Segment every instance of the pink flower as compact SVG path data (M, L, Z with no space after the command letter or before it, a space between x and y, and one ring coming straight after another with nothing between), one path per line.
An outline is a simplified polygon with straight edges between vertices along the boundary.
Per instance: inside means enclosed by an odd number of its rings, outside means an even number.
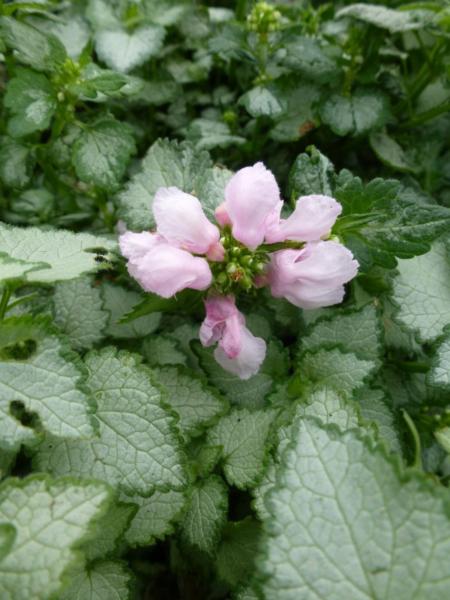
M200 328L200 341L205 346L209 346L218 341L218 345L214 352L215 360L226 370L236 375L242 379L247 379L258 372L259 368L265 357L266 347L265 341L254 336L245 326L245 318L236 307L234 297L230 296L213 296L206 300L206 317Z
M272 254L267 275L272 294L276 297L283 297L295 305L307 309L330 306L341 302L345 293L344 284L355 277L359 265L349 250L342 245L333 241L308 242L302 250L281 250Z
M225 202L216 209L216 218L221 225L231 224L233 237L250 249L254 249L262 243L264 239L268 222L278 213L281 206L279 189L273 174L259 161L254 166L241 169L231 178L225 189Z
M175 187L168 188L159 188L154 198L153 205L153 212L157 226L157 232L161 235L172 245L196 254L206 254L210 251L215 252L220 236L219 229L208 220L198 199L193 196L182 191Z
M317 241L324 236L328 235L337 218L342 211L341 205L334 199L328 196L320 195L310 195L301 197L297 200L295 209L291 215L286 219L282 219L278 222L274 222L268 227L265 238L268 243L274 243L287 240L300 241Z
M164 298L168 298L185 288L203 290L209 287L212 281L212 275L207 261L200 257L195 257L186 251L170 245L162 236L146 232L140 233L127 232L120 237L119 242L122 254L129 260L127 265L130 275L136 279L145 291L156 293Z

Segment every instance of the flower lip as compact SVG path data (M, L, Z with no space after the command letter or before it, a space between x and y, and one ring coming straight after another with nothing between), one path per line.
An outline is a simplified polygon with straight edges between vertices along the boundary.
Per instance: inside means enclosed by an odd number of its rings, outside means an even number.
M253 166L240 169L229 181L225 189L225 201L217 211L219 222L226 224L230 220L234 238L253 250L263 242L266 231L266 221L277 207L280 200L280 193L274 175L260 161Z
M220 235L219 229L208 220L198 199L175 187L158 188L153 203L153 211L157 227L157 232L165 238L170 244L196 254L206 254L212 246L218 243Z
M295 208L291 215L286 219L282 219L277 222L273 220L268 227L265 240L269 243L281 242L286 240L310 242L319 240L329 234L337 218L342 213L342 207L334 198L323 195L311 195L298 198Z
M276 297L283 297L295 305L305 309L325 307L341 302L344 295L344 284L354 278L359 266L350 250L340 244L333 241L321 241L307 243L303 250L281 250L272 254L267 276L272 294Z

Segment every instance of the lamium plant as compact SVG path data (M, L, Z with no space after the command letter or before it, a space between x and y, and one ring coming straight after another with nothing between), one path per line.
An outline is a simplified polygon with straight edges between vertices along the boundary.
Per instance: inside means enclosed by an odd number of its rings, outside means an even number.
M0 600L448 600L450 591L450 0L426 1L213 0L0 0Z
M157 232L125 233L120 237L121 252L128 260L128 271L145 290L167 298L186 288L206 291L206 318L200 329L200 339L204 347L219 342L214 354L218 363L226 370L245 380L256 374L265 356L265 343L245 328L245 318L236 307L235 296L268 285L274 297L283 297L300 308L322 308L342 302L345 284L357 275L358 265L351 252L338 242L330 239L331 229L343 208L331 197L319 195L301 196L296 202L294 212L286 219L280 218L283 205L278 186L272 173L261 163L240 170L229 180L224 191L225 200L215 211L218 226L212 224L205 215L198 199L174 187L158 188L152 205Z

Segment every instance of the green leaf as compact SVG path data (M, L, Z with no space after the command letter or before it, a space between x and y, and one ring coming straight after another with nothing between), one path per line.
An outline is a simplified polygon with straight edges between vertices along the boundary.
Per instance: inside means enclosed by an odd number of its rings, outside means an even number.
M290 197L296 199L301 195L319 194L333 196L332 192L334 175L334 169L332 164L327 157L322 154L313 146L309 146L308 149L309 154L303 153L298 156L293 165L289 174L289 181Z
M15 51L15 56L19 62L26 64L39 71L54 71L63 64L66 58L66 53L64 47L56 37L50 34L44 34L34 27L26 24L11 17L0 17L0 28L4 40L9 48Z
M260 596L258 594L253 588L249 586L242 589L236 594L235 599L236 600L260 600Z
M13 115L8 122L8 133L14 137L20 137L28 135L36 131L43 131L49 127L57 105L55 91L46 76L28 69L22 68L16 70L16 75L8 84L4 100L5 105Z
M314 352L308 352L303 354L299 365L298 378L301 384L304 385L308 382L313 386L328 386L344 396L351 396L354 390L362 386L367 378L371 375L376 366L374 362L360 359L356 357L353 353L344 353L337 349L329 350L320 349Z
M131 156L136 150L133 136L127 125L112 118L105 118L90 126L85 126L82 133L76 140L73 146L72 160L78 177L83 181L108 191L114 191L118 188L119 183L125 172Z
M371 423L375 424L380 438L386 441L390 450L397 453L402 454L402 450L398 432L398 428L395 422L394 416L391 409L388 405L384 391L379 389L372 389L364 387L359 390L356 395L356 401L360 409L362 420Z
M434 433L436 439L440 445L446 452L450 454L450 427L448 426L447 426L437 430Z
M23 145L15 140L5 136L0 138L0 179L6 186L14 188L23 188L29 183L34 164L34 159L33 152L27 146Z
M215 392L212 388L208 388L201 379L191 374L189 370L178 367L165 367L153 369L157 382L161 384L166 393L164 400L179 417L179 426L182 433L187 437L200 435L206 427L210 426L220 416L226 412L228 403Z
M210 150L216 148L225 148L229 146L238 145L245 143L245 138L240 136L233 135L228 125L224 122L203 118L198 118L191 121L186 131L186 139L192 142L197 150Z
M336 59L333 55L334 49L330 47L322 46L320 41L310 37L296 35L286 41L284 64L294 71L298 71L312 81L320 83L332 83L339 79L340 75L340 71Z
M330 317L325 316L316 320L306 333L300 338L301 352L312 351L324 348L338 347L345 352L353 352L358 358L376 362L380 360L381 349L381 330L380 323L375 306L371 303L357 310L353 309L336 312Z
M186 509L183 519L180 525L182 538L188 543L207 553L211 553L219 540L220 533L226 521L228 509L228 488L220 477L213 475L203 482L198 482L193 488Z
M374 129L380 128L386 123L390 116L390 110L387 96L379 90L359 87L355 89L351 96L334 93L325 99L320 108L320 114L322 121L330 127L333 132L340 136L352 135L353 136L361 136Z
M113 502L105 513L96 521L91 530L92 534L90 540L82 546L82 550L86 560L90 562L107 557L117 551L117 546L122 545L122 536L126 530L136 512L136 506L129 504L125 504L117 502Z
M21 480L13 478L8 479L0 488L0 522L10 523L15 527L16 537L8 553L0 563L0 596L5 599L48 598L58 593L64 572L78 559L74 549L88 534L93 519L99 516L104 509L110 493L107 487L102 483L82 482L66 479L53 480L47 476L32 476Z
M323 423L336 425L344 430L360 426L356 404L348 401L330 387L319 387L307 395L301 402L294 404L291 399L287 407L285 420L286 424L279 428L277 432L277 444L275 453L269 459L264 475L258 484L252 491L254 499L254 507L259 518L263 520L270 518L266 503L267 494L276 486L278 467L284 452L292 440L294 423L299 418L312 417L319 418Z
M132 89L136 92L142 89L143 83L135 78L129 77L111 70L102 69L94 63L89 63L82 71L79 78L73 83L69 87L70 92L78 96L82 99L98 102L106 101L111 97L120 97L128 95L128 90Z
M283 104L283 110L275 119L274 126L270 133L270 137L274 140L280 142L289 142L296 141L303 137L316 127L318 123L316 116L315 106L321 95L320 87L310 82L297 82L289 78L273 85L277 96Z
M286 452L279 470L277 488L271 493L269 505L270 517L266 522L264 552L256 563L262 578L261 585L265 597L284 600L297 598L305 593L310 598L370 598L388 600L409 600L414 597L445 597L448 591L448 578L444 577L450 546L450 526L447 514L445 492L421 473L412 471L408 474L401 472L398 463L391 462L382 450L353 431L342 433L336 428L321 426L316 420L302 420L295 425L292 447ZM427 542L418 550L417 539L423 540L425 530Z
M240 98L239 103L242 104L250 115L255 118L263 116L271 117L275 117L279 115L283 112L283 106L276 94L269 88L261 86L258 86L248 91Z
M134 582L134 578L132 573L123 562L110 560L97 562L91 565L84 565L70 571L70 580L69 584L58 597L58 600L131 600L131 587Z
M189 193L197 194L202 180L207 177L211 166L211 162L207 153L197 151L188 143L169 142L168 140L157 140L150 148L143 160L140 171L133 177L125 189L119 196L119 203L121 216L131 230L142 230L152 228L155 224L151 209L154 195L160 187L175 186Z
M102 309L102 301L99 288L92 285L89 277L80 278L56 284L53 300L54 312L54 322L58 327L68 338L72 346L76 349L89 349L103 338L104 331L109 315Z
M159 53L162 47L165 35L165 29L157 25L148 25L139 27L129 34L123 30L101 30L96 33L96 51L99 58L103 61L111 68L121 72L127 72L141 65L151 58Z
M17 450L21 443L29 443L35 440L41 427L57 439L85 438L93 434L88 396L81 390L82 374L76 363L72 362L70 356L66 357L67 351L57 336L49 336L39 341L35 352L27 360L5 360L0 363L0 444L8 449ZM24 409L29 416L37 415L39 419L36 431L32 426L35 422L25 425L15 417L14 406L20 411ZM20 325L20 318L16 322Z
M13 227L0 223L0 246L3 252L7 253L11 259L28 263L29 269L26 275L27 281L32 282L49 283L76 278L84 273L92 271L99 267L94 250L100 249L111 250L116 249L116 242L107 238L84 233L76 233L66 230L43 230L32 227L27 228ZM45 268L41 266L45 262Z
M209 381L228 397L231 403L250 408L260 407L264 405L264 400L273 387L273 378L261 371L247 380L242 380L230 373L226 371L216 362L211 348L205 348L197 341L193 341L192 347L199 359L202 368L208 377Z
M14 543L16 536L16 528L12 524L8 523L0 524L0 561L10 552L11 548Z
M429 342L441 335L443 330L450 322L450 267L446 248L442 244L436 243L428 253L409 260L399 260L398 274L393 283L393 300L398 307L398 312L393 316L400 324L415 332L422 342Z
M248 581L249 577L253 574L255 558L257 554L261 527L257 521L250 518L240 521L227 523L222 535L222 540L218 549L216 563L218 576L232 587L235 587Z
M187 360L185 354L180 350L179 343L171 337L162 335L156 335L147 338L143 343L141 351L149 365L153 367L168 365L186 365Z
M450 336L448 333L439 344L433 361L433 365L429 375L429 380L431 385L445 388L450 387Z
M13 259L6 254L0 253L0 282L7 281L13 279L21 279L25 277L28 272L35 270L46 268L49 266L44 263L31 263Z
M342 237L346 246L352 250L360 263L362 270L366 270L375 263L386 268L393 268L396 264L396 257L407 258L427 252L430 247L430 242L449 230L450 224L450 208L427 202L414 191L402 189L398 181L392 180L375 179L364 186L360 178L352 177L347 170L340 173L334 195L343 207L343 213L332 231Z
M403 149L394 139L384 132L373 132L369 138L371 146L378 158L386 165L398 171L403 172L417 173L419 171L419 167L411 160Z
M234 409L227 415L222 417L216 425L208 431L208 444L212 446L222 446L222 454L223 470L228 483L242 489L247 489L254 486L263 474L268 448L268 436L275 414L274 410L256 410L251 412L245 409Z
M397 10L384 6L369 4L357 3L343 8L337 12L336 18L351 17L369 23L383 29L387 29L391 33L404 32L414 30L421 29L431 22L434 16L433 10L414 9L414 4L411 9L401 10Z
M157 488L162 489L168 486L179 488L186 482L179 443L174 431L173 419L160 405L160 391L153 385L149 370L139 364L137 356L123 351L118 353L113 348L106 348L99 352L91 352L85 361L89 374L87 385L97 403L96 417L99 425L98 439L76 441L62 441L49 437L41 444L36 461L38 468L56 474L67 474L97 477L129 494L139 493L145 495Z
M138 293L110 283L106 282L101 286L101 291L104 301L103 308L110 313L108 324L106 329L106 333L115 338L137 338L146 336L154 332L160 324L161 314L156 312L136 319L126 323L120 323L121 319L133 309L143 297Z
M69 9L70 10L58 14L58 21L47 19L35 19L28 21L45 34L50 34L57 37L64 47L69 57L73 59L78 59L89 40L90 36L90 31L88 25L85 20Z
M156 491L149 497L145 498L141 496L122 496L122 500L136 504L138 509L125 534L125 540L131 547L152 545L157 540L162 539L168 535L172 534L174 530L174 524L179 521L186 502L185 494L172 490L162 492Z

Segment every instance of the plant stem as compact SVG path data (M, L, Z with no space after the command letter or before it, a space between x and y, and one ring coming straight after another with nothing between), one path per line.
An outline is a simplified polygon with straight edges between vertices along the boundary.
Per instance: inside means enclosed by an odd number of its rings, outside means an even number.
M450 111L450 100L446 101L433 108L418 115L399 125L399 129L404 129L414 127L420 125L445 113Z
M10 287L6 283L0 302L0 320L3 320L4 317L7 309L9 300L11 296L12 291Z

